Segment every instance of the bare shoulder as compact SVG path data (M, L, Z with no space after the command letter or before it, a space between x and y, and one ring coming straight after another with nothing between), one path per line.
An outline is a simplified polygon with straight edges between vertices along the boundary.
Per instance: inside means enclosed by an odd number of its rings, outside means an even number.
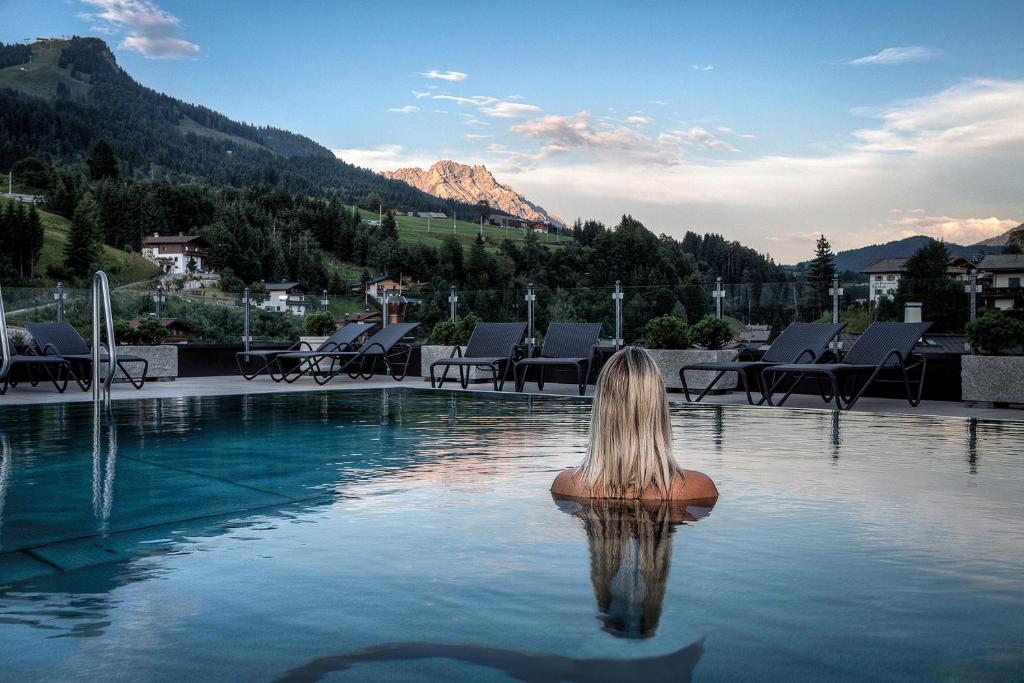
M693 470L683 470L683 478L674 480L672 499L692 500L718 497L719 493L715 484L709 476L701 472Z
M580 496L581 484L577 475L579 472L578 468L568 468L559 473L554 480L550 489L552 493L567 496Z

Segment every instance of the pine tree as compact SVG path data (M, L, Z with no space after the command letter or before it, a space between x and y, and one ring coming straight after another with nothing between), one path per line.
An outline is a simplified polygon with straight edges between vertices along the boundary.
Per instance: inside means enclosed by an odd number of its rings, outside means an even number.
M87 166L89 170L90 177L94 180L111 179L117 179L118 175L118 162L112 147L106 140L101 138L94 145L87 159Z
M398 234L397 223L393 213L389 210L385 215L382 224L382 232L385 239L394 240L398 240Z
M26 239L28 247L27 251L29 256L29 276L35 278L35 266L38 262L41 255L45 234L39 213L33 204L28 212L28 223L26 231Z
M91 267L96 264L99 254L99 246L97 240L97 205L90 193L86 193L79 202L73 216L65 251L65 260L67 266L76 277L87 277Z
M830 245L823 233L816 242L815 256L808 272L808 280L813 286L813 291L815 310L815 315L818 315L829 308L828 302L829 298L828 291L836 275L835 258Z

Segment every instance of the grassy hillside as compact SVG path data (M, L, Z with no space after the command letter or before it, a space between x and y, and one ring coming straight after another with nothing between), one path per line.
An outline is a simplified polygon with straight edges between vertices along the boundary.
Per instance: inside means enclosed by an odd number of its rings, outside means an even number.
M38 43L32 47L32 62L0 69L0 88L11 88L43 99L52 100L56 99L56 83L63 81L68 87L73 98L83 98L91 87L87 81L73 78L67 70L59 68L57 64L63 47L67 46L67 41L52 41L46 44Z
M114 285L129 283L156 277L160 272L158 267L137 254L133 254L108 246L104 246L101 257L101 264ZM71 223L59 215L44 211L39 212L45 231L45 237L41 257L36 271L45 275L50 265L59 266L64 264L64 252Z
M451 219L430 219L428 233L428 220L422 218L407 216L396 216L400 239L404 242L412 244L423 243L437 248L448 236L456 235L467 251L480 232L479 224L475 222L456 220L454 227ZM521 244L525 239L523 231L485 225L483 231L488 250L495 251L505 238ZM539 242L552 247L559 247L572 241L571 237L552 234L538 234ZM364 220L378 220L378 214L360 210Z

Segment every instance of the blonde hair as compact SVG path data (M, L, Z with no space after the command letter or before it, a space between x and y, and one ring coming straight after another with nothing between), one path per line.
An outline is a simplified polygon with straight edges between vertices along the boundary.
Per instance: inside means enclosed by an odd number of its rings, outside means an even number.
M664 384L657 366L645 350L638 347L626 347L613 355L604 366L598 379L592 408L589 449L579 469L593 495L611 498L639 498L648 486L653 485L665 498L669 497L674 476L683 474L672 453L672 433Z

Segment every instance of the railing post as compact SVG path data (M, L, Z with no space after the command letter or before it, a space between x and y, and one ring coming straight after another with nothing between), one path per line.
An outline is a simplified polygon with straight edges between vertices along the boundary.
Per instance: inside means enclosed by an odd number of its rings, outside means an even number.
M845 292L839 285L839 278L833 278L832 283L832 287L827 291L832 298L832 323L840 323L840 297ZM838 359L839 355L839 340L837 335L831 343L833 353Z
M64 303L66 299L66 295L63 282L58 282L54 296L54 298L57 303L57 316L56 321L59 323L64 322Z
M965 291L969 294L969 317L970 321L974 321L977 316L977 296L981 289L981 285L978 284L978 271L976 268L971 270L970 276L970 283L965 287ZM965 350L972 353L972 348L970 342L965 342Z
M329 309L329 303L330 303L329 299L328 290L324 289L321 296L320 303L324 312L327 312Z
M615 337L614 341L615 349L618 350L622 348L624 342L622 332L622 303L624 295L622 289L620 280L616 280L615 287L612 297L614 303L615 313Z
M456 319L457 311L457 304L459 299L457 295L455 286L451 286L448 301L450 305L450 321L454 323Z
M716 277L716 287L713 295L716 305L716 317L721 320L723 316L723 301L726 294L723 288L721 277Z
M388 324L388 311L389 299L390 295L388 291L384 290L382 297L382 327L386 327Z
M162 311L162 306L164 299L164 291L162 285L158 285L152 296L153 301L155 305L155 314L158 319L161 317Z
M98 271L93 275L92 290L92 370L91 377L94 404L98 404L101 398L101 393L105 398L105 405L109 410L111 398L111 385L117 368L116 343L114 332L110 298L109 283L105 272ZM100 325L101 317L105 320L108 356L106 374L101 385L100 367L102 359ZM106 316L101 316L101 305L104 310Z
M5 311L2 294L2 289L0 289L0 352L2 352L3 357L0 363L0 381L4 381L9 373L12 363L12 351L6 323Z
M251 349L251 295L250 288L246 287L243 291L243 341L245 353L249 353Z
M529 352L527 357L532 357L534 348L536 341L534 334L534 308L536 297L533 283L527 284L527 292L525 299L527 306L528 328L528 336L527 341Z

